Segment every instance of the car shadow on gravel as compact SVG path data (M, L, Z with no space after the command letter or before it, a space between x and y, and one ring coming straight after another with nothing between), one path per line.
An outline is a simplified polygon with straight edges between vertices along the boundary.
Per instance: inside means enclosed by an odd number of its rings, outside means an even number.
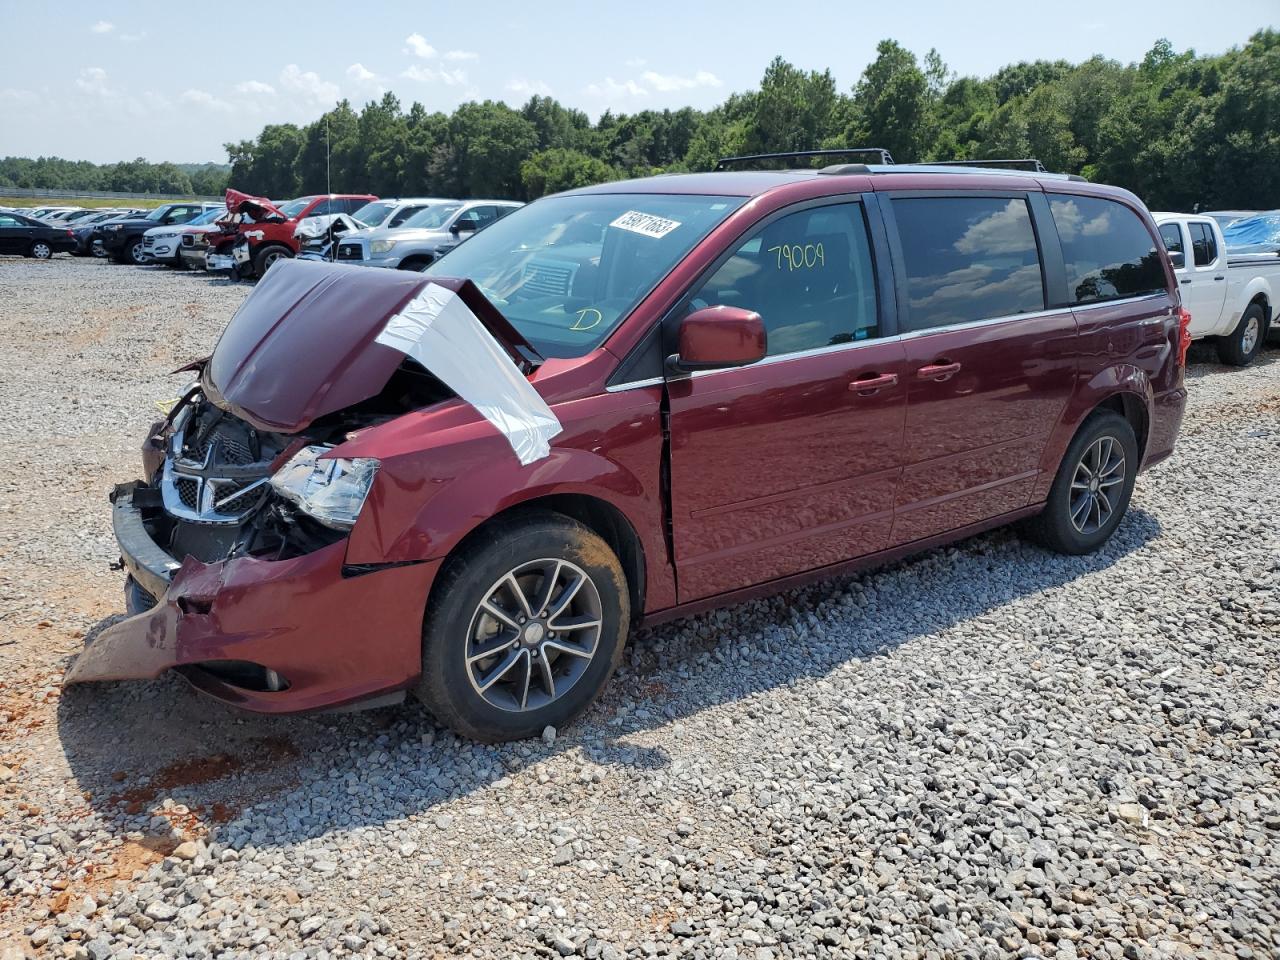
M197 694L175 675L152 682L77 685L63 689L57 713L57 733L76 788L113 831L164 832L171 826L188 836L218 827L218 837L232 845L284 846L339 830L387 824L486 789L511 774L570 752L577 779L608 768L658 769L670 762L662 746L648 745L676 723L701 721L707 709L822 677L841 665L890 655L919 638L944 632L959 623L1108 568L1159 537L1160 525L1153 515L1135 506L1106 547L1085 558L1055 555L1025 543L1011 530L998 530L885 567L640 631L633 637L624 663L602 698L584 718L549 744L538 740L490 747L466 741L439 727L416 701L361 713L270 717L240 712ZM563 790L563 771L547 790ZM91 637L120 617L96 624ZM775 722L766 708L757 722Z

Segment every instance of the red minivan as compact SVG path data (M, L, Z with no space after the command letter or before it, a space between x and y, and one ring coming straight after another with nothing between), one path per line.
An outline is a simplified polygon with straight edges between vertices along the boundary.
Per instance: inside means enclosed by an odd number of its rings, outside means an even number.
M1096 550L1122 522L1138 471L1170 455L1183 413L1187 315L1154 222L1133 194L1064 175L971 167L842 164L818 170L753 170L656 177L577 190L536 201L476 234L419 274L294 261L278 263L244 302L180 403L144 442L144 479L118 486L111 497L132 616L102 632L75 661L67 682L152 677L172 668L220 701L271 713L394 702L413 691L454 730L487 742L530 736L579 716L605 687L632 628L873 565L1019 520L1046 547L1074 554Z

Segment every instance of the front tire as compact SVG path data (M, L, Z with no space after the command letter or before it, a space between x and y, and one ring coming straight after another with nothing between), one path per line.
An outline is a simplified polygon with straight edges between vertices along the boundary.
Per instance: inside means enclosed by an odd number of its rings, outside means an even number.
M125 247L125 252L126 262L138 266L146 265L145 248L141 237L136 237L128 240Z
M1113 534L1127 510L1136 478L1139 454L1133 429L1125 418L1112 411L1098 411L1090 416L1079 429L1063 457L1043 511L1028 524L1032 537L1049 549L1069 555L1079 555L1095 552Z
M1243 368L1253 362L1261 351L1267 334L1265 314L1262 307L1257 303L1251 303L1242 314L1240 321L1232 332L1217 339L1217 351L1222 364Z
M280 246L268 246L258 251L255 255L253 261L255 276L260 279L265 275L268 269L281 259L289 258L289 252Z
M498 742L538 736L547 725L562 728L582 714L600 694L621 659L630 619L629 590L620 563L608 545L589 528L565 516L543 511L483 530L446 564L436 585L424 625L423 674L415 692L437 719L461 735L483 742Z

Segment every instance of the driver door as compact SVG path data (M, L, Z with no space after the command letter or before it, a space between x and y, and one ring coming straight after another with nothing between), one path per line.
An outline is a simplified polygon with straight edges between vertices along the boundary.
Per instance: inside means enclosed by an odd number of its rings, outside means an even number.
M704 306L726 304L759 312L768 336L768 356L752 366L699 372L670 382L670 490L679 600L686 602L819 568L882 549L888 542L901 466L906 402L905 351L900 342L884 338L866 217L861 202L819 205L773 218L748 238L696 289L679 315Z

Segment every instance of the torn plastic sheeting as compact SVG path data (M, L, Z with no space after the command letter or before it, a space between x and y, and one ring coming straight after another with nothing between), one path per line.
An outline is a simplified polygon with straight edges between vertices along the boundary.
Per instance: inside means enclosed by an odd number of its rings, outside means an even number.
M507 438L522 465L527 465L550 455L549 441L563 430L559 420L472 311L455 292L430 282L401 312L391 317L375 340L413 358L474 407Z

